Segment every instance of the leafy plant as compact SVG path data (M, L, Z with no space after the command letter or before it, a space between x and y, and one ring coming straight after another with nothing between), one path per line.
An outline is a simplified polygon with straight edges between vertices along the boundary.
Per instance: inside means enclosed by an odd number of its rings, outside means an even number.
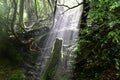
M120 69L120 39L119 35L120 35L119 27L116 27L116 26L112 28L103 26L104 27L99 27L91 29L92 28L81 29L80 32L80 37L78 43L78 48L76 52L77 53L76 64L75 64L76 66L75 71L78 72L74 75L77 77L77 80L83 80L81 79L92 80L108 80L112 79L113 80L120 79L119 73L118 73Z
M81 28L80 31L80 37L78 41L78 46L76 52L77 56L75 65L74 76L75 80L119 80L120 78L120 40L120 13L119 15L120 1L118 0L91 0L89 1L90 5L90 11L85 13L88 14L87 18L88 18L86 23L86 28ZM87 26L88 23L89 26Z
M25 76L23 72L19 70L17 70L13 72L9 79L10 80L25 80Z

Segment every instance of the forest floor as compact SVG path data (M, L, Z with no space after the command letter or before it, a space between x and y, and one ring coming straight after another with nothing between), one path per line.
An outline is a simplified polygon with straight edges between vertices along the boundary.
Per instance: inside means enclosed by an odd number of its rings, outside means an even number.
M22 64L20 63L14 62L9 59L2 57L0 57L0 80L25 80L26 76L25 75L25 70L23 66L24 66L23 62Z
M16 63L15 63L11 61L8 59L1 57L0 58L0 80L24 80L25 79L24 70L21 65L22 64Z

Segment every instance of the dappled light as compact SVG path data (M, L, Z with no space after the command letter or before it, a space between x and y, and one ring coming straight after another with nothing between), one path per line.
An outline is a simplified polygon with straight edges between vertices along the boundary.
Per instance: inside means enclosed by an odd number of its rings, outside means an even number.
M120 0L0 0L0 80L120 80L120 9Z

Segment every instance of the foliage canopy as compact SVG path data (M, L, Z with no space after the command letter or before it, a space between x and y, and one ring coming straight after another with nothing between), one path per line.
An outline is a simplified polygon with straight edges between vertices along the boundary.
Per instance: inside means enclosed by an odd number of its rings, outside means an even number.
M89 1L89 5L86 5L90 7L90 11L85 13L88 14L87 17L86 27L80 29L80 37L78 43L78 48L76 52L77 56L75 66L75 71L74 76L76 80L84 80L82 79L89 80L119 80L120 78L120 13L119 9L120 7L120 1L118 0L86 0Z

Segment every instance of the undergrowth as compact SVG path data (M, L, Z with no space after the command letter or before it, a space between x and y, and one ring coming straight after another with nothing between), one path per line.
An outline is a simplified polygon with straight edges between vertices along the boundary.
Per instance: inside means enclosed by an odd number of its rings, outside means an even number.
M101 26L102 27L90 28L85 28L80 30L80 37L78 43L78 48L76 52L77 56L75 66L74 79L77 80L120 80L120 28L119 26L115 26L111 27Z

